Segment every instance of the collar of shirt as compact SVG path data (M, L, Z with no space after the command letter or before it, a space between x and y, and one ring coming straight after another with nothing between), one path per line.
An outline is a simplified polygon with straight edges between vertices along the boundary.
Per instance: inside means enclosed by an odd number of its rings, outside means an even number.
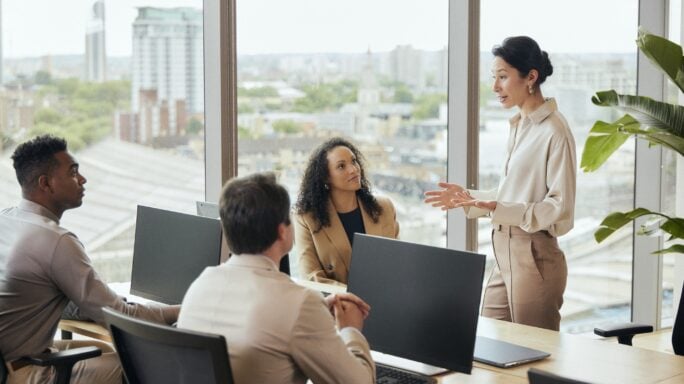
M526 117L534 124L539 124L555 111L557 110L557 106L556 102L554 98L547 98L544 103ZM516 126L520 120L521 116L520 112L519 112L509 120L510 126Z
M252 268L259 269L263 269L273 271L278 271L279 269L277 265L269 258L265 256L256 254L243 254L239 255L232 255L225 265Z
M19 209L33 213L47 218L53 221L59 225L59 218L53 213L43 206L30 200L22 199L18 205Z

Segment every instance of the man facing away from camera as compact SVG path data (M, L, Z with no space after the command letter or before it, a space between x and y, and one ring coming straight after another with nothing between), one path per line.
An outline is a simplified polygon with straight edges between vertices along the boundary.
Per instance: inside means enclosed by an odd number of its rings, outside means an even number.
M319 292L297 285L285 274L279 272L278 267L281 258L291 250L293 243L293 227L290 220L290 203L287 191L276 182L273 174L257 174L229 181L224 187L220 201L220 214L225 238L233 255L225 264L207 268L190 287L183 301L178 327L222 335L226 338L231 368L236 383L305 383L309 378L315 383L374 383L375 369L366 339L360 331L370 308L360 298L348 293L323 297Z

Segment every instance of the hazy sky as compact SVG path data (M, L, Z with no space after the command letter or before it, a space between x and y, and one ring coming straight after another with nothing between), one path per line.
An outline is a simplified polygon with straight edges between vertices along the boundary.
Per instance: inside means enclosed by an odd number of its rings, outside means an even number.
M38 56L48 54L83 54L85 50L85 32L92 0L2 0L2 27L3 53L5 57ZM132 32L131 25L137 14L136 7L145 6L174 7L187 6L202 8L202 0L105 0L106 24L106 47L108 56L131 55Z
M237 0L238 20L238 51L242 53L323 52L363 52L369 47L374 51L387 51L399 44L410 44L417 48L433 50L439 49L447 44L448 22L448 0ZM636 50L634 40L637 28L637 0L576 0L560 1L538 0L481 0L481 49L487 50L507 36L525 34L534 37L544 49L550 52L629 52ZM78 54L84 52L84 38L90 0L4 0L2 6L3 51L5 57L37 56L47 54ZM185 6L202 7L202 0L106 0L107 55L129 55L131 51L131 24L137 14L135 6Z

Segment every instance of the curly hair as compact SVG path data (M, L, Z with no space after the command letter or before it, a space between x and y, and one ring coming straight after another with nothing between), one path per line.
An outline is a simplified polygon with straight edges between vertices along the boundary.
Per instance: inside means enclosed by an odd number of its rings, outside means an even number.
M67 150L67 142L62 138L49 135L41 135L21 144L17 147L11 157L15 171L17 179L22 188L26 190L30 190L34 188L40 175L47 174L58 165L58 161L54 157L55 154Z
M377 222L382 212L382 208L370 191L370 183L365 175L363 155L355 146L345 139L339 137L335 137L325 142L315 149L310 158L304 174L295 208L296 214L312 213L319 226L313 232L318 232L324 227L330 226L330 218L327 210L330 190L325 187L329 180L329 172L327 155L333 149L339 146L345 147L352 151L358 162L360 169L361 187L356 193L357 197L374 222Z

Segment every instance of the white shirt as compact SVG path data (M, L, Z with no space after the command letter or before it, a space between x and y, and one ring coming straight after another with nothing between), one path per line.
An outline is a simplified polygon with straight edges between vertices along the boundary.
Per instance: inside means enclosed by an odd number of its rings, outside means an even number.
M576 155L575 142L566 120L558 110L555 101L552 97L524 119L518 114L510 119L510 134L508 142L507 155L498 189L490 191L469 190L472 196L482 200L496 200L497 206L491 215L492 223L517 226L530 233L546 229L553 236L560 236L571 230L574 224L574 212L576 188ZM472 218L486 215L489 211L473 207L467 210L468 217Z

